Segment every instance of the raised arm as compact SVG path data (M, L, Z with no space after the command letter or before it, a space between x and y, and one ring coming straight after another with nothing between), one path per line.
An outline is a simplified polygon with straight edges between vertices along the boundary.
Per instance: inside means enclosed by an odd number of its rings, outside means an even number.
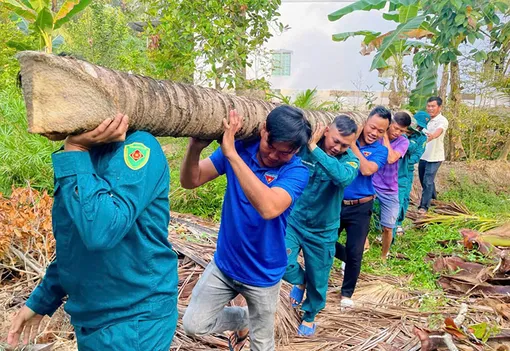
M220 175L209 158L200 161L200 155L203 149L209 145L211 141L194 138L190 138L186 153L181 167L180 178L181 187L188 189L192 189L200 186L214 179Z
M224 119L225 132L223 136L221 147L224 156L231 166L245 195L252 205L263 218L267 220L275 218L284 212L292 203L293 199L290 193L285 189L278 187L269 187L262 182L253 172L238 154L234 144L236 132L241 129L242 124L240 116L235 111L231 111L229 123ZM307 185L305 181L303 188Z

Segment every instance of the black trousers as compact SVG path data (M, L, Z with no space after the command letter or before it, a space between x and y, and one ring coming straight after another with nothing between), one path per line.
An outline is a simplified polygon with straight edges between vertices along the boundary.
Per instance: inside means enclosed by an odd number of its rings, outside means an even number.
M342 296L350 298L353 294L359 277L364 249L364 245L368 234L373 205L373 200L366 203L348 206L342 205L339 234L345 229L347 234L346 246L336 242L336 248L335 257L341 260L346 264L341 292Z
M439 168L442 162L429 162L424 160L420 160L419 165L419 177L422 188L423 188L422 195L419 207L428 210L432 199L437 199L437 195L435 185L435 178Z

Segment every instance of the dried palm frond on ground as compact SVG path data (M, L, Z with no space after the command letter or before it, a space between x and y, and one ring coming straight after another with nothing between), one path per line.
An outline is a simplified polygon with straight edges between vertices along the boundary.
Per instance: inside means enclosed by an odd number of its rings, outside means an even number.
M416 326L426 331L429 324L429 318L434 315L453 316L457 314L461 303L448 299L447 305L432 312L421 310L424 293L407 288L408 281L392 277L379 277L363 274L354 297L356 304L354 308L346 310L340 309L340 288L343 277L339 271L333 270L330 279L330 286L326 308L317 318L318 328L317 336L313 338L300 338L296 336L296 330L300 321L298 312L291 308L288 296L291 285L284 283L280 295L280 301L276 315L277 325L276 330L277 350L296 350L417 350L421 349L421 342L413 331ZM203 236L195 231L201 227L193 223L191 232L186 233L181 231L183 219L177 218L178 224L176 229L170 231L170 240L178 252L180 246L198 256L198 262L188 257L183 258L187 262L187 279L181 265L180 278L187 283L180 285L181 291L187 291L181 295L179 301L180 310L183 311L188 302L192 287L198 278L197 271L202 269L202 263L212 256L215 246L208 246L194 240ZM500 328L509 328L510 324L492 307L478 306L477 300L465 298L470 305L468 314L470 322L497 321ZM205 340L199 337L194 340L200 344L194 346L188 345L189 349L207 349L200 345L211 345L213 337L217 340L213 343L218 346L227 339L224 335L210 336ZM206 225L202 233L209 232L212 228ZM192 270L191 260L196 265ZM241 303L237 298L236 305ZM456 342L468 342L460 341L453 338ZM209 243L212 237L207 237ZM187 220L193 219L188 216ZM446 333L441 331L441 335Z
M407 213L407 218L411 219L416 227L420 228L431 224L438 223L444 224L457 227L463 227L468 226L482 232L488 231L506 225L510 224L510 216L499 216L498 218L494 218L478 215L472 212L464 205L453 202L445 202L436 200L432 200L432 210L425 214L421 214L415 209L409 209Z
M354 308L346 310L340 308L340 289L343 277L339 271L333 270L330 279L330 286L326 308L317 318L318 327L317 336L313 338L300 338L295 335L300 320L299 311L291 308L288 296L291 286L283 283L276 318L276 333L277 350L285 351L344 350L420 350L422 343L415 334L415 326L423 332L420 337L428 338L432 318L443 320L457 315L462 301L470 306L466 318L470 325L485 322L495 323L503 335L510 326L510 308L505 300L462 298L450 299L444 296L444 305L429 312L423 302L426 298L439 293L426 293L408 288L410 280L362 274L354 299L356 303ZM27 241L19 241L19 250L28 260L21 259L12 252L13 245L9 246L0 258L0 263L7 265L3 270L4 279L0 296L0 335L6 336L12 316L24 302L34 287L39 277L36 266L27 264L30 259L42 265L50 261L53 254L51 240L45 238L52 233L36 224L44 222L49 213L42 215L36 204L40 203L35 196L33 201L21 201L24 205L19 206L11 201L10 206L20 213L38 213L30 222L34 229L27 228L27 233L36 233ZM189 301L192 290L214 253L217 225L195 217L172 213L172 221L169 228L169 238L179 255L179 296L178 307L181 317ZM45 320L44 329L36 341L41 344L54 343L53 350L71 351L76 349L72 328L64 311L60 308L53 318ZM226 335L213 335L194 339L186 336L179 323L171 350L212 350L228 348ZM28 225L26 221L13 222L3 217L1 222L5 230L12 231L17 226ZM441 335L445 335L445 325L439 324L433 327ZM233 303L239 305L244 303L243 298L236 298ZM40 250L41 243L49 245L48 250ZM7 200L0 200L0 208L5 208ZM465 340L460 341L453 337L457 344L469 342ZM45 209L50 204L42 203ZM18 243L14 237L12 242Z

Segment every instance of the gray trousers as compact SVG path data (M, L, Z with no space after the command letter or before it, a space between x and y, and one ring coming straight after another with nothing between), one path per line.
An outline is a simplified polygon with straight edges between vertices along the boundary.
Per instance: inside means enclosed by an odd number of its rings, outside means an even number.
M271 287L257 287L244 284L233 279L222 273L213 260L207 267L199 281L192 291L191 301L183 317L183 327L186 334L193 336L201 336L213 333L221 333L225 331L238 331L249 327L250 333L250 350L255 351L271 351L275 350L274 335L274 318L278 301L281 282ZM247 307L225 307L227 303L235 298L240 293L247 301Z

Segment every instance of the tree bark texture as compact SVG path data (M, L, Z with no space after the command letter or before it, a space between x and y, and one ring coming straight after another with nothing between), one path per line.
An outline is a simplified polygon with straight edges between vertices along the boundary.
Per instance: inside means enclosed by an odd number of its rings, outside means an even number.
M154 79L107 69L70 57L63 57L25 50L17 55L21 68L22 86L27 112L29 132L47 135L56 134L71 134L93 129L105 119L111 117L120 112L129 115L130 130L146 130L157 136L217 138L223 134L222 119L227 117L230 109L235 108L244 119L243 127L237 138L247 138L256 134L267 115L276 105L266 101L228 94L212 89L167 81L159 81ZM341 112L303 111L313 127L318 122L329 123L338 113L346 114L360 124L366 119L367 113L359 112Z
M444 64L441 79L438 95L445 103L446 101L446 96L448 84L449 72L449 68L448 64Z
M458 128L460 113L461 95L460 74L458 62L450 62L450 89L451 87L450 99L452 107L452 119L449 124L448 132L449 150L449 160L454 161L466 157Z

